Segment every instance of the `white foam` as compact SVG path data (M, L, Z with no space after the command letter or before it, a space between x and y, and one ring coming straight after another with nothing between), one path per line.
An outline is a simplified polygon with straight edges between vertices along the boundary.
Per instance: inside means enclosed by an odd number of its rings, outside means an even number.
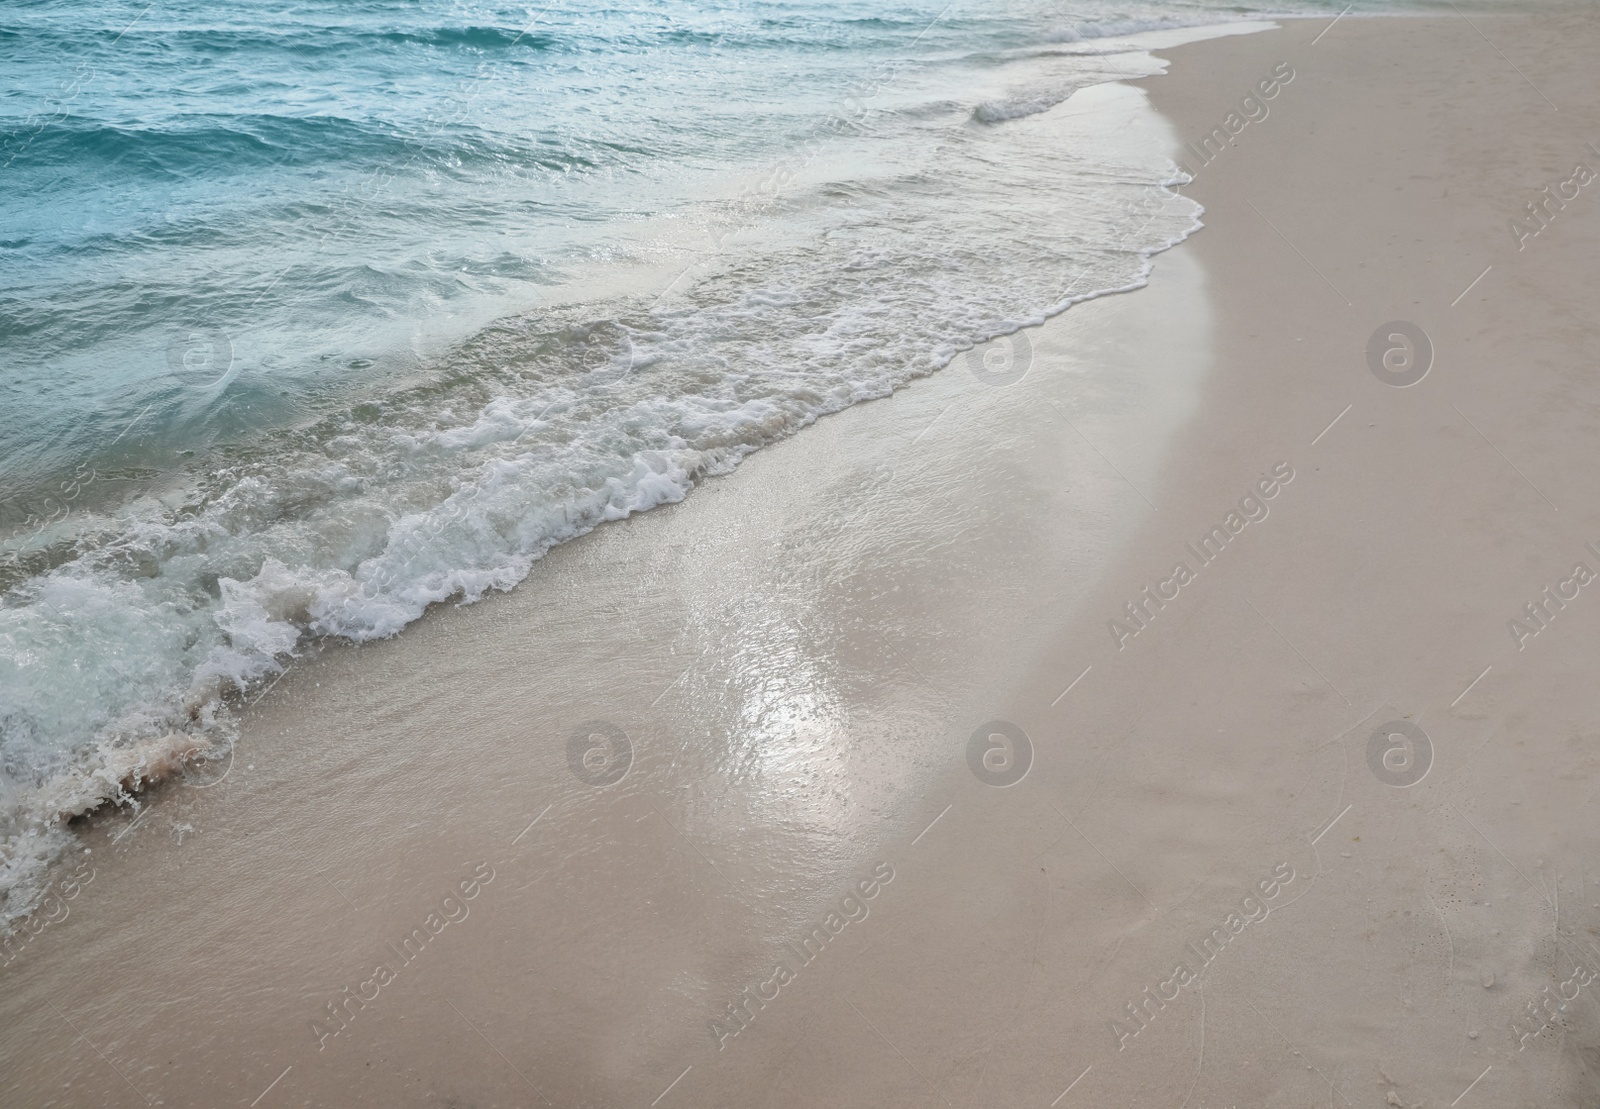
M1150 114L1142 90L1108 83L1092 57L1073 81L1060 57L1022 62L986 102L1014 106L1000 127L969 127L951 113L896 117L895 129L842 134L764 215L668 295L506 320L454 351L433 379L274 442L272 450L197 476L194 486L82 520L83 553L12 592L0 607L0 683L9 779L4 788L6 914L24 910L49 855L63 847L62 819L122 802L230 728L230 699L271 679L314 636L366 641L396 634L437 602L469 603L518 584L553 545L688 494L698 482L834 410L889 394L975 344L1037 322L1075 302L1144 284L1154 256L1198 227L1198 206L1163 189L1177 179L1162 136L1142 129ZM927 103L962 103L965 74L925 97ZM1160 71L1145 55L1123 55L1118 70Z
M973 110L973 118L980 123L995 124L1044 112L1067 100L1077 89L1070 87L1062 89L1056 89L1027 96L984 102Z
M1159 32L1214 25L1219 22L1214 16L1205 19L1105 20L1076 22L1070 26L1056 29L1043 35L1043 41L1057 43L1070 43L1109 38L1120 38L1147 32Z

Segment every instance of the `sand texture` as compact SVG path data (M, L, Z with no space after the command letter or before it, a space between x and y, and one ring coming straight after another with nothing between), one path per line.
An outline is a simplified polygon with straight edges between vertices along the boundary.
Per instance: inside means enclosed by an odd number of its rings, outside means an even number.
M247 713L233 763L86 828L92 852L0 976L0 1104L22 1106L890 1107L1556 1107L1600 1102L1600 502L1597 289L1600 187L1592 16L1310 21L1169 50L1172 70L1125 97L1130 126L1165 128L1207 228L1160 259L1148 289L1084 304L1029 333L1021 379L993 385L963 361L893 397L830 417L686 499L557 548L514 593L435 613L397 639L300 662Z

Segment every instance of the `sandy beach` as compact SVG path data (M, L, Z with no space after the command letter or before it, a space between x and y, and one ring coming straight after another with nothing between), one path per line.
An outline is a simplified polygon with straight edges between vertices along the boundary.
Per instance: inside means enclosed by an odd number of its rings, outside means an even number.
M400 637L301 660L246 711L233 758L83 823L86 852L0 968L0 1103L22 1106L886 1107L1585 1106L1600 1098L1600 753L1593 674L1600 661L1600 472L1594 467L1599 128L1593 124L1592 15L1310 19L1166 50L1168 74L1083 94L1026 121L1047 142L1065 113L1098 111L1165 137L1206 228L1159 258L1147 289L1088 302L891 396L825 418L686 498L555 548L515 591L432 614Z

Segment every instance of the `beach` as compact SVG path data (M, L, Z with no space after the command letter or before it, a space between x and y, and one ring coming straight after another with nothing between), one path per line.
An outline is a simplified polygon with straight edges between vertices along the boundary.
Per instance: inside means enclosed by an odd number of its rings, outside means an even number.
M552 547L518 586L465 607L438 606L398 637L321 644L251 694L230 754L75 823L81 841L0 970L0 1099L9 1105L490 1106L1584 1106L1599 1094L1600 883L1594 703L1600 536L1593 451L1596 257L1593 17L1555 13L1283 20L1277 28L1156 49L1168 72L1089 88L1012 124L1046 141L1094 124L1167 144L1205 228L1154 259L1147 287L1086 301L871 401L826 414L669 503Z

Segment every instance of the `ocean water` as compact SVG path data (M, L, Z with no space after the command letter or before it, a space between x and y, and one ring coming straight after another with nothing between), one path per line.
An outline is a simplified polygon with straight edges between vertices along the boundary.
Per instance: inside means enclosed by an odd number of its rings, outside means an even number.
M134 798L138 786L225 748L236 709L317 640L390 637L439 602L469 602L522 581L549 548L606 522L687 496L698 482L825 415L935 373L963 351L1097 295L1139 287L1156 255L1200 226L1167 152L1134 149L1094 118L1096 89L1162 68L1130 35L1283 13L1337 15L1344 3L1205 4L1184 0L850 4L805 0L548 7L458 0L265 0L255 3L12 0L0 13L0 690L0 919L23 912L49 861L71 842L63 818ZM1040 118L1075 109L1071 142L1041 141Z

